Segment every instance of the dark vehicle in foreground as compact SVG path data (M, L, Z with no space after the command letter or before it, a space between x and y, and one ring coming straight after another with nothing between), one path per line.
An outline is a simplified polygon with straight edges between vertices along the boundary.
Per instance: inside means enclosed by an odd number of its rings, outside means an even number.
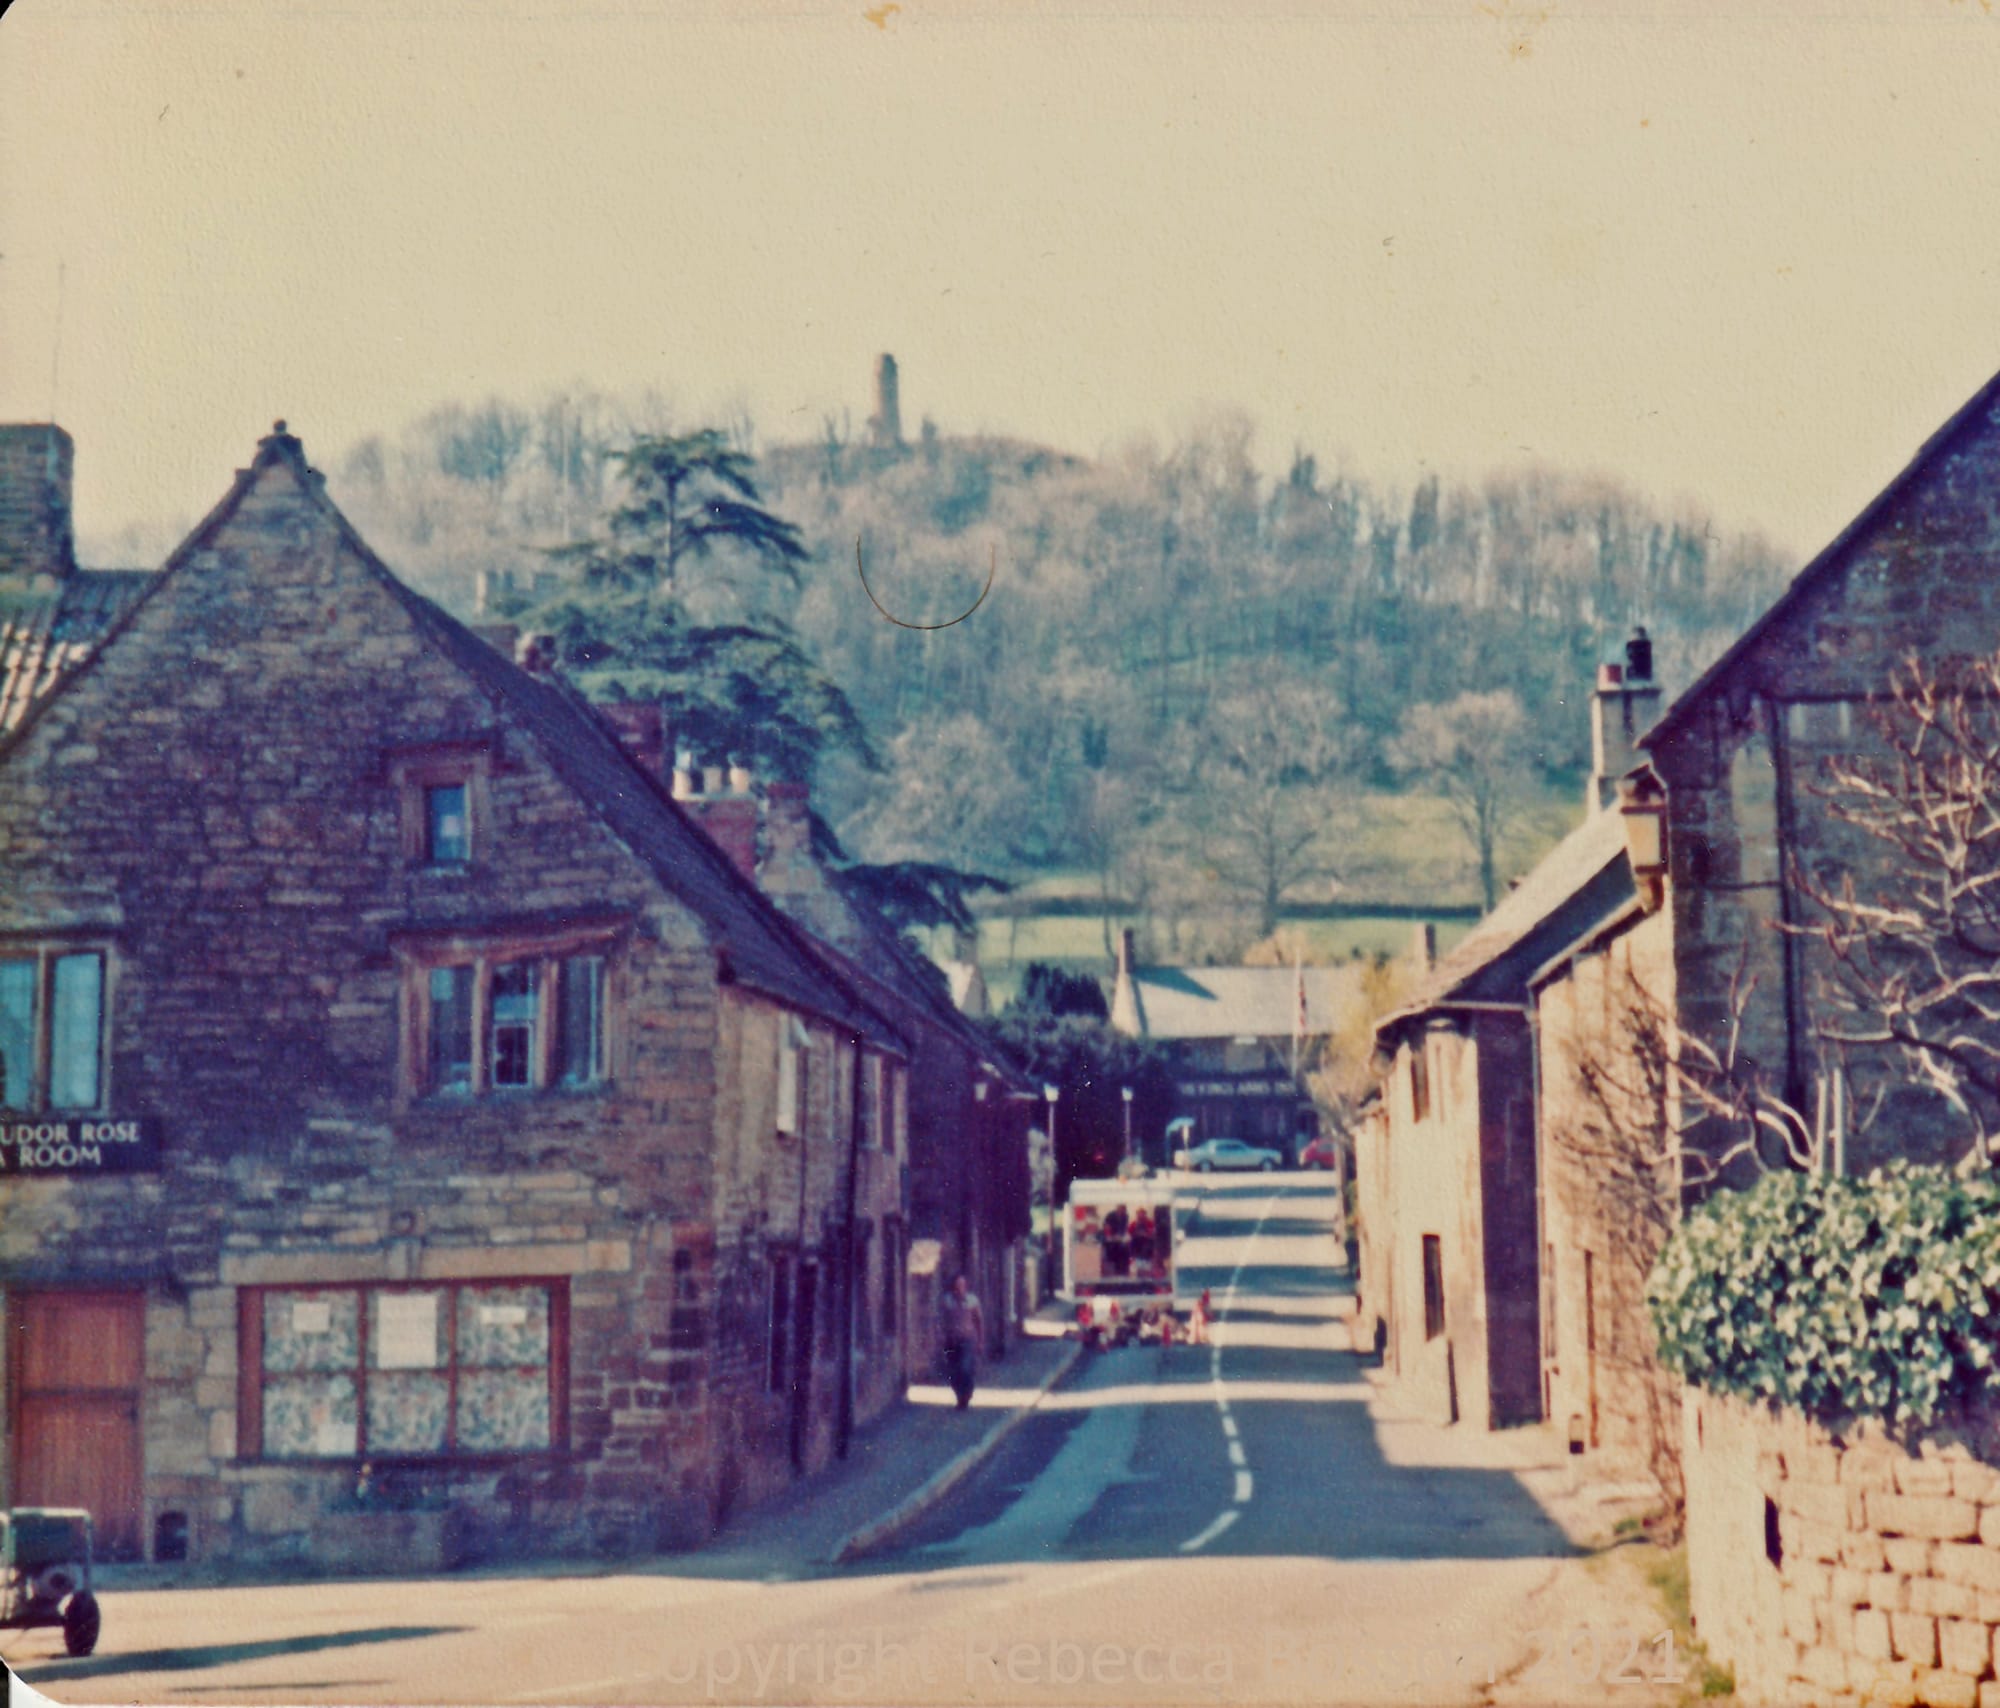
M94 1528L90 1513L82 1509L18 1507L0 1513L0 1628L60 1627L68 1655L88 1656L96 1647L101 1623L100 1609L92 1588Z

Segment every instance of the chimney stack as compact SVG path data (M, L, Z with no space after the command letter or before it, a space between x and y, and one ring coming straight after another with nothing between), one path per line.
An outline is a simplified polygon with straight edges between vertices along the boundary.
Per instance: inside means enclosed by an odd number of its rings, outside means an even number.
M664 783L669 780L664 719L660 706L649 702L617 702L600 705L598 709L630 756L651 776Z
M0 579L63 578L75 568L72 513L73 441L68 433L53 424L0 424Z
M683 755L672 775L672 795L747 880L758 881L759 806L750 773L744 767L707 766L697 774Z
M1414 972L1420 978L1426 977L1435 967L1437 958L1436 937L1436 925L1426 920L1415 927L1410 954Z
M1608 663L1601 666L1592 700L1592 772L1587 791L1587 807L1592 814L1616 805L1618 779L1640 762L1636 742L1658 715L1661 690L1653 675L1653 648L1645 629L1637 626L1626 644L1624 664Z

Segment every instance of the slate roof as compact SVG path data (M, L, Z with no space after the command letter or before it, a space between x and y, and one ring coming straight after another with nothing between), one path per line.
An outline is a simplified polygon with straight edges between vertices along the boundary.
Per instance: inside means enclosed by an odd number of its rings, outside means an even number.
M138 570L97 570L71 569L49 591L0 591L0 733L20 723L32 701L48 691L63 673L81 663L122 613L149 586L153 572Z
M1639 740L1641 750L1650 750L1672 735L1716 686L1730 676L1740 661L1824 581L1852 545L1870 529L1896 500L1983 422L2000 403L2000 373L1990 379L1922 445L1913 459L1826 547L1804 566L1787 588L1688 689L1678 696Z
M220 530L267 469L285 465L338 529L345 543L405 609L420 632L525 728L565 782L656 875L663 887L702 919L731 978L897 1049L904 1047L899 1033L840 980L822 951L761 894L623 747L585 699L563 683L530 675L397 577L325 494L322 476L307 463L301 443L279 424L221 501L111 623L100 644L68 677L95 668L137 611ZM17 744L50 700L45 695L0 743L0 760Z
M1555 954L1635 900L1621 815L1615 809L1595 812L1565 838L1446 955L1405 1005L1377 1023L1377 1035L1385 1035L1406 1021L1435 1009L1470 1003L1525 1004L1529 977Z
M1306 987L1307 1036L1325 1035L1335 1029L1358 994L1359 974L1353 967L1232 967L1136 967L1129 974L1134 1013L1124 1016L1115 1000L1113 1024L1133 1035L1160 1040L1292 1036L1296 1026L1299 980L1302 975Z

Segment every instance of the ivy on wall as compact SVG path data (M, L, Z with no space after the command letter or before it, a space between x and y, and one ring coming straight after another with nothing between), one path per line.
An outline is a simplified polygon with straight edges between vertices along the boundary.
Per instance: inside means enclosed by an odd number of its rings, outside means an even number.
M1746 1191L1717 1193L1687 1215L1652 1269L1647 1295L1662 1361L1685 1380L1711 1391L1782 1404L1829 1423L1878 1419L1898 1429L1919 1428L1986 1389L2000 1360L2000 1181L1898 1163L1859 1179L1792 1173L1771 1174Z

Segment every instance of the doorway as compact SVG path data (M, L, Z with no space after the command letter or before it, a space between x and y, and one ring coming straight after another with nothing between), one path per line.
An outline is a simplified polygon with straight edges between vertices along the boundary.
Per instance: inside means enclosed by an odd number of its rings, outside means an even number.
M144 1299L137 1292L25 1292L11 1296L9 1315L11 1432L14 1449L11 1501L18 1506L82 1506L94 1515L97 1552L109 1560L143 1557L140 1410L144 1363Z

